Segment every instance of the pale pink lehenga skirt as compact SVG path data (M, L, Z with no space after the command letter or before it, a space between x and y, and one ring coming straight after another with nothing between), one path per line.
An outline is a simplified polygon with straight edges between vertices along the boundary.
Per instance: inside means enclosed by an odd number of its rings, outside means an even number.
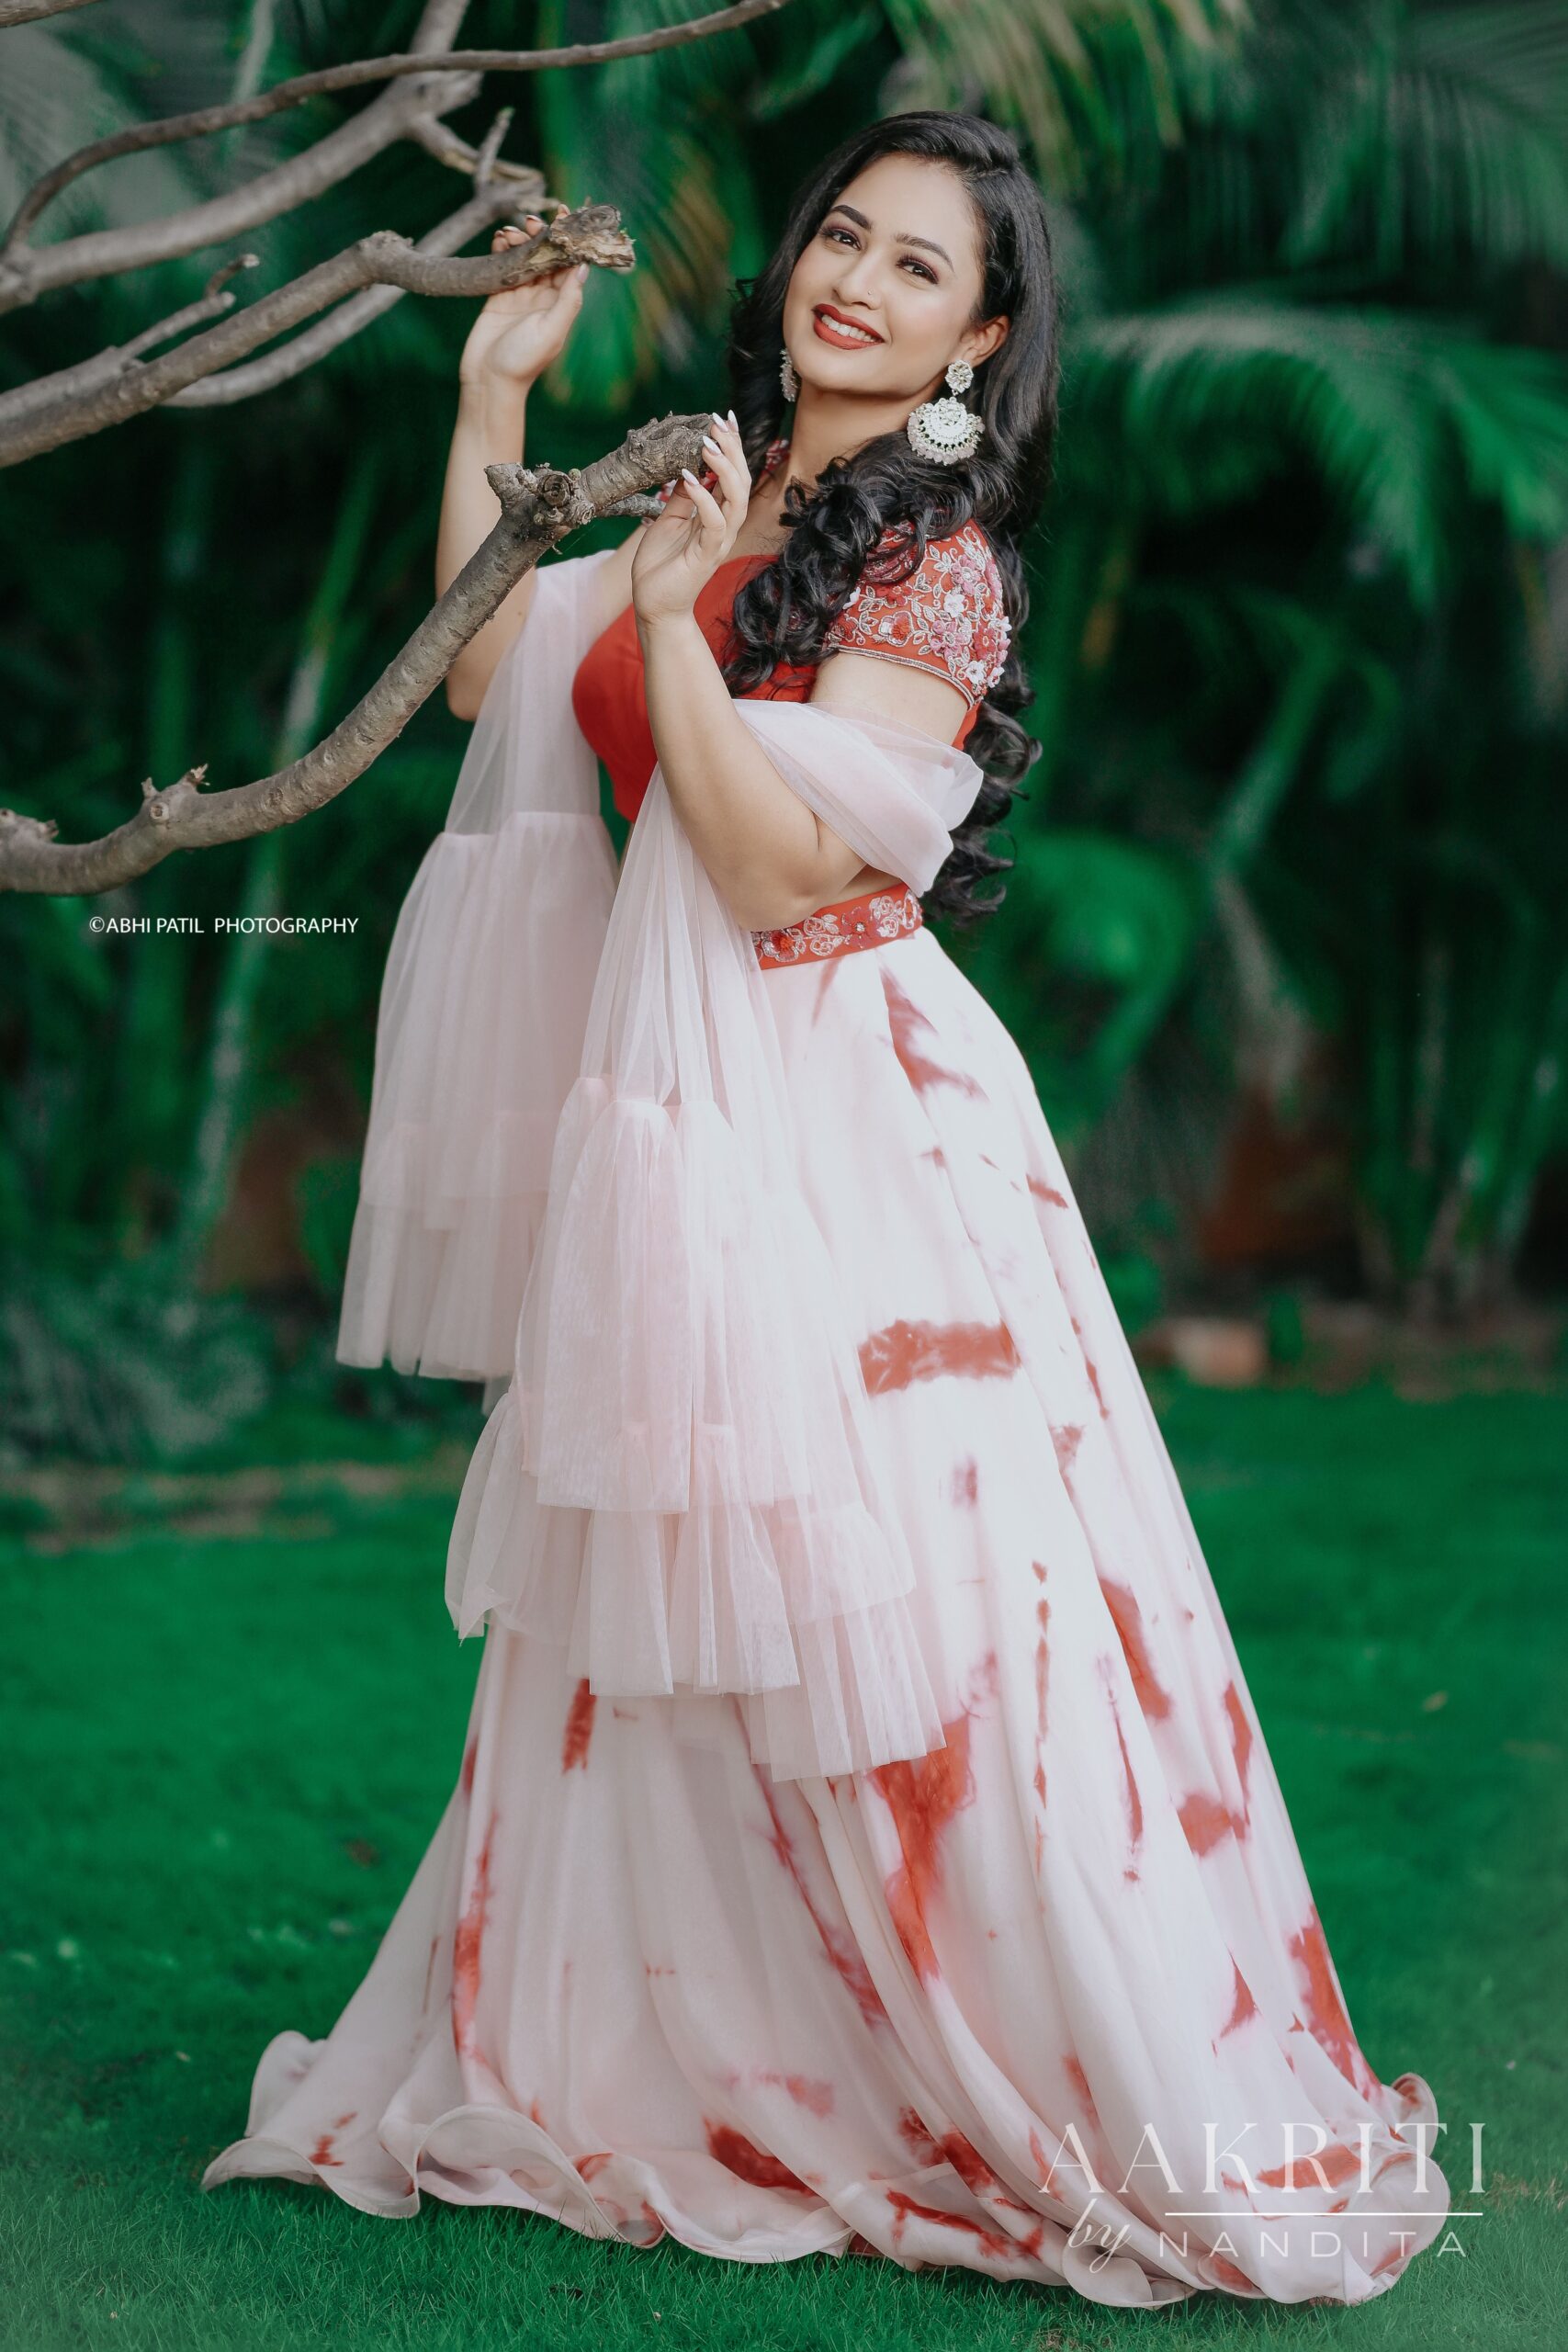
M260 2057L245 2135L212 2161L203 2185L263 2174L319 2182L363 2211L406 2217L429 2195L540 2213L583 2233L761 2262L869 2248L906 2267L953 2264L1122 2306L1166 2302L1206 2288L1279 2300L1357 2302L1387 2291L1448 2213L1428 2085L1411 2072L1381 2082L1359 2048L1255 1712L1191 1523L1022 1058L1002 1024L925 928L768 975L811 1203L841 1281L919 1581L912 1603L947 1736L928 1757L837 1778L777 1781L751 1760L737 1702L720 1697L596 1698L557 1646L498 1623L486 1634L466 1748L440 1823L365 1980L324 2040L281 2031ZM510 1391L490 1415L453 1531L450 1589L460 1615L502 1586L518 1419Z

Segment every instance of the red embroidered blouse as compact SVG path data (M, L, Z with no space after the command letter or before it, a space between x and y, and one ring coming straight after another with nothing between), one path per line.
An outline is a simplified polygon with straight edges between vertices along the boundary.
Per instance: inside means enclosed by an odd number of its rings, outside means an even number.
M972 729L979 702L1000 676L1010 634L999 575L985 533L972 522L945 541L931 543L919 570L897 586L879 586L863 579L827 633L828 646L898 662L938 674L958 687L968 707L954 742L962 745ZM594 642L576 672L572 691L573 710L584 735L610 774L615 807L630 821L637 816L658 759L646 709L641 651L634 612L629 605ZM742 581L774 559L743 555L721 565L695 599L695 618L719 660L727 650L733 601ZM810 699L816 666L780 667L747 698Z

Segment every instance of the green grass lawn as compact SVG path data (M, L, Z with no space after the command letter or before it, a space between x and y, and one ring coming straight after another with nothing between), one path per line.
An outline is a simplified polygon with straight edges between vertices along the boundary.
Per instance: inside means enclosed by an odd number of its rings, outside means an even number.
M10 2352L79 2346L143 2352L547 2346L965 2352L1290 2339L1493 2352L1562 2340L1564 1903L1563 1635L1568 1412L1559 1397L1523 1392L1410 1404L1380 1388L1327 1397L1288 1388L1231 1396L1162 1386L1157 1399L1280 1772L1359 2037L1378 2073L1421 2072L1454 2129L1440 2149L1458 2203L1481 2216L1453 2226L1464 2252L1422 2256L1393 2293L1352 2312L1200 2297L1154 2314L1111 2312L1068 2295L855 2258L761 2267L585 2241L550 2222L428 2201L412 2222L364 2217L321 2191L275 2181L197 2188L209 2155L242 2131L254 2060L281 2027L324 2034L362 1974L451 1789L479 1645L457 1648L440 1599L446 1540L464 1451L355 1476L332 1465L355 1444L349 1424L281 1468L181 1487L74 1481L9 1512L0 1652L6 1856L0 1924L0 2343ZM1469 2192L1469 2123L1484 2123L1484 2191Z

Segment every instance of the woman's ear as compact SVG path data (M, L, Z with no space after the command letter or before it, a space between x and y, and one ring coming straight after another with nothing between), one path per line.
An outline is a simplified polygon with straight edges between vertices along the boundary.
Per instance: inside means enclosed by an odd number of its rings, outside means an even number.
M961 342L956 356L966 360L971 367L977 368L998 349L1009 333L1010 322L1005 315L976 325L967 331Z

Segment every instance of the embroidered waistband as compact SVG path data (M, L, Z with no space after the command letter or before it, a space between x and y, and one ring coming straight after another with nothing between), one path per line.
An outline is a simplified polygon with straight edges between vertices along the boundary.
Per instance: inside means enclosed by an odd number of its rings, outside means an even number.
M761 967L768 968L828 958L881 945L922 926L923 912L919 897L908 885L894 890L880 890L826 906L795 923L776 929L751 932Z

